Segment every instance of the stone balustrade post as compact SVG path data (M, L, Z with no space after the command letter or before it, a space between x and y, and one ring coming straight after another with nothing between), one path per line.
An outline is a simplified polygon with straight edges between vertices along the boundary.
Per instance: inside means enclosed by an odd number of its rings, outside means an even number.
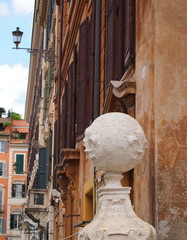
M156 231L151 225L138 218L133 209L129 198L130 191L130 187L122 187L120 181L122 177L122 173L128 171L136 166L143 156L146 145L146 139L143 130L137 121L128 115L121 113L110 113L99 116L90 127L86 129L84 141L88 159L92 160L94 165L100 170L105 171L105 182L104 186L98 189L97 193L98 201L97 212L92 222L82 229L79 233L78 239L81 240L156 240Z

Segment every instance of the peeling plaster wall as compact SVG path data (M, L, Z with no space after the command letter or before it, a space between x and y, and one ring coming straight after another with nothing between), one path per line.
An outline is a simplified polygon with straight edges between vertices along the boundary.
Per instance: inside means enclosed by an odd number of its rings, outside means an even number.
M136 72L137 91L136 98L136 117L143 127L145 131L148 141L148 148L143 160L135 170L135 209L138 215L145 220L155 224L158 230L158 240L183 240L187 239L187 13L187 0L166 0L162 1L158 0L149 0L144 2L137 1L137 37Z
M154 211L153 207L154 195L154 150L154 48L153 50L154 42L154 10L153 5L151 0L146 1L136 1L136 66L135 70L136 88L136 119L139 121L143 128L148 142L148 147L143 159L138 166L134 169L134 204L135 210L138 216L144 220L152 224L154 223Z
M187 66L187 9L187 2L183 0L173 1L156 1L155 5L155 70L154 74L155 84L155 127L157 150L158 192L158 212L159 238L164 240L187 239L187 151ZM163 228L163 222L167 226ZM165 231L163 235L163 230Z

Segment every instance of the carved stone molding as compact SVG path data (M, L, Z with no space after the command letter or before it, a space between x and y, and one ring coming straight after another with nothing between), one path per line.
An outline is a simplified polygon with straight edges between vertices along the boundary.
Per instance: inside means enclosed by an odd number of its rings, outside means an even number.
M45 228L47 223L47 217L46 208L39 208L27 207L29 208L25 208L25 212L26 214L33 222L38 223L39 228Z
M132 81L111 81L111 83L113 87L113 93L116 97L121 98L121 97L125 97L130 94L135 94L136 90L136 83Z
M131 66L125 73L120 80L114 80L110 81L110 84L108 89L108 93L105 99L105 101L102 114L109 112L118 111L126 113L134 117L134 110L132 110L132 105L134 109L135 103L136 83L133 77L134 72L134 68ZM133 114L130 113L133 111ZM125 106L125 111L124 109Z
M77 171L77 169L79 161L79 156L80 154L78 150L74 149L62 149L61 152L61 156L63 156L62 163L58 165L57 166L57 179L59 186L61 189L61 198L65 205L67 198L67 194L69 194L73 200L74 196L74 192L76 188L75 183L75 179Z

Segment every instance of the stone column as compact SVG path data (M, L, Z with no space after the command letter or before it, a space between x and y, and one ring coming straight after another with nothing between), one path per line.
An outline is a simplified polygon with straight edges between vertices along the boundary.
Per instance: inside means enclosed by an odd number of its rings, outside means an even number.
M99 169L105 171L105 185L99 189L97 193L98 197L98 203L97 212L92 222L79 232L78 240L156 240L156 231L152 226L138 218L132 208L129 196L130 191L130 187L122 187L120 181L122 177L122 173L128 171L136 166L143 156L146 144L146 140L142 129L136 120L128 115L121 113L110 113L99 116L90 127L86 129L84 143L88 159L92 160L95 166Z

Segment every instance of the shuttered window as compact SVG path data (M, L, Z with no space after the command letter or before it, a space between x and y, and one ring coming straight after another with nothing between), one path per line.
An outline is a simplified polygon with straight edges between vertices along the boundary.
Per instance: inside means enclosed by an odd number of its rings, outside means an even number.
M115 39L116 33L115 18L116 0L107 0L106 3L106 41L105 68L105 94L111 80L115 79L114 70L116 66L115 65L115 46L116 48Z
M23 174L24 162L24 155L22 154L17 154L16 157L16 174Z
M69 148L74 148L75 146L75 93L74 95L75 87L75 83L74 78L75 80L74 73L74 61L70 66L68 70L68 75L67 92L67 120L66 118L67 124L67 130L66 147Z
M48 177L47 170L47 148L43 148L39 149L39 160L38 177L38 189L46 189L46 187L48 182L47 175Z
M88 75L88 30L89 22L87 18L80 26L80 33L79 44L78 63L78 70L77 89L77 137L78 137L82 136L86 127L86 106L87 102L86 95Z
M3 191L1 189L0 194L0 211L3 211Z
M5 177L6 175L6 163L2 162L0 162L0 176Z
M127 0L123 2L125 3L124 11L124 70L126 70L127 69L129 65L134 64L135 58L135 0Z
M4 234L5 232L5 219L1 218L0 219L0 234Z
M64 88L64 93L62 97L62 101L61 106L62 106L61 113L61 124L60 131L61 129L60 136L60 147L61 149L66 148L66 139L67 135L66 137L67 130L66 132L67 128L67 81Z
M74 62L72 62L68 70L68 78L66 83L65 88L64 94L62 98L62 109L61 114L62 118L62 122L61 143L61 148L74 148L75 146L75 93L74 95L75 87L75 83L74 66L75 66Z
M18 229L19 227L19 223L21 219L21 216L18 214L11 214L10 217L10 229Z
M85 129L89 126L93 119L93 92L94 74L93 76L94 68L94 42L93 44L94 30L93 24L94 22L92 16L90 21L89 22L88 18L80 25L79 42L78 59L77 57L78 62L77 67L77 101L76 110L77 135L77 139L78 141L82 139L83 138Z
M46 160L46 164L47 172L46 170L47 176L47 180L49 180L49 176L51 175L51 171L52 157L52 132L50 132L49 137L46 142L47 150L46 149L47 153Z
M23 184L13 184L12 187L12 197L20 198L25 197L25 185Z
M106 33L105 42L106 40L105 49L106 49L105 54L105 95L107 95L109 85L111 80L120 80L123 75L129 66L134 63L135 53L135 0L106 0Z

